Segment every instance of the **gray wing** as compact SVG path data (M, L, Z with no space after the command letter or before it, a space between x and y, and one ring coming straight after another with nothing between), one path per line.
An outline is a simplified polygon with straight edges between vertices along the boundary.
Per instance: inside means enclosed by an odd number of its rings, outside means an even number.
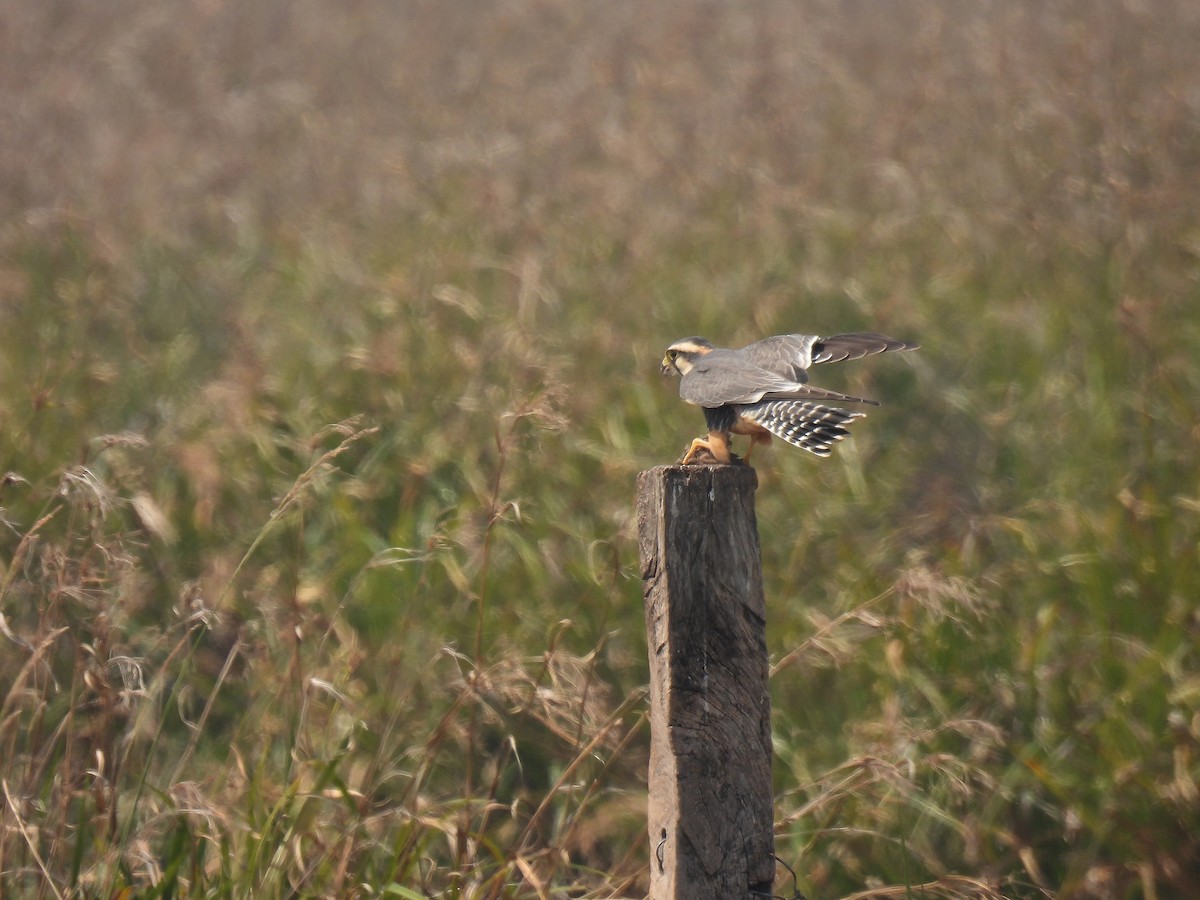
M867 400L816 387L767 369L756 363L754 354L747 354L745 350L734 351L717 349L700 358L689 372L681 378L680 395L687 402L704 407L713 408L725 405L740 405L757 403L764 399L806 399L877 404ZM776 352L771 348L763 348L759 353ZM767 339L758 344L765 344L775 339ZM806 336L779 336L806 338Z
M748 360L765 369L801 383L807 381L806 369L812 364L813 346L822 339L814 335L790 334L769 337L751 344L738 351Z
M691 370L681 378L680 395L687 402L704 407L713 408L729 404L757 403L764 395L778 391L794 390L802 386L793 379L781 376L758 365L739 351L716 349L696 360Z
M772 336L746 346L738 351L744 358L765 369L798 382L807 382L806 370L813 364L860 359L869 355L889 351L917 349L917 344L892 338L878 333L849 333L826 337L798 334Z
M811 347L811 364L856 360L870 355L888 351L917 349L918 344L891 338L877 333L849 333L823 338L814 338Z

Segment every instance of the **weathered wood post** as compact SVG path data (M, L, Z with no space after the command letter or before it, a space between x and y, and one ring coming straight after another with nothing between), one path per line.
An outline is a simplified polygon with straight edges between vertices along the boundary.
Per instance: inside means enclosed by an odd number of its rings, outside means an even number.
M747 466L692 466L657 467L638 474L638 521L650 668L651 730L648 825L651 854L650 900L726 900L770 893L775 869L774 857L770 711L764 601L754 502L757 474Z

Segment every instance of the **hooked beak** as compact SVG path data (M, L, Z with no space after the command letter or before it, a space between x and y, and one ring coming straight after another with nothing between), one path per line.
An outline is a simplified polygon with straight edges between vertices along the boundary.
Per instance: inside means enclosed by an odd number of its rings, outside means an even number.
M665 356L664 357L661 364L661 373L663 376L672 374L675 370L675 368L669 357Z

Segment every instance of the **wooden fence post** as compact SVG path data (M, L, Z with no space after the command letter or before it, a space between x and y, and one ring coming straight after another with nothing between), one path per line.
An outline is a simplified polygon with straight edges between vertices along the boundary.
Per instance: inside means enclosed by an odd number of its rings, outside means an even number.
M765 610L754 502L757 476L749 466L690 466L657 467L638 474L638 522L650 669L651 725L648 819L651 867L650 900L726 900L770 893L775 875L768 654L765 639Z

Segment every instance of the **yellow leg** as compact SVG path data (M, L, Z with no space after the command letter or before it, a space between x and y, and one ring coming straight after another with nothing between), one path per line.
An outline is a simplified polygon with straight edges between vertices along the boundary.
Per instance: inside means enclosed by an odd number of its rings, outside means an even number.
M752 453L756 445L761 444L766 445L771 443L771 434L757 432L749 435L750 443L742 460L744 463L748 464Z
M725 432L709 432L707 439L703 438L694 439L688 450L680 461L679 465L686 465L691 463L698 450L704 449L709 451L719 464L730 464L732 460L729 447L729 434Z

